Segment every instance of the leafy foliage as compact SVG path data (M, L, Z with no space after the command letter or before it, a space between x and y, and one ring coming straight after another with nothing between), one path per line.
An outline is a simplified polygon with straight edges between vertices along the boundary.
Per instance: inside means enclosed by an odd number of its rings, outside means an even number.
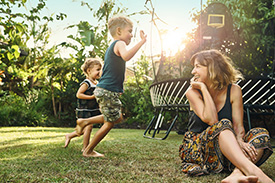
M50 31L48 23L66 18L65 14L61 13L54 16L45 16L41 15L42 10L46 7L46 0L39 0L36 5L28 10L25 4L28 1L16 1L2 0L0 7L1 20L0 25L3 29L3 34L0 34L0 46L1 50L0 54L1 60L0 72L1 82L0 89L6 93L2 99L3 105L6 110L2 113L3 117L2 125L18 125L22 124L27 125L75 126L75 115L76 99L75 95L80 83L85 77L80 68L86 57L98 57L104 60L104 55L110 41L108 34L107 23L110 17L116 14L125 13L126 9L117 5L114 0L103 0L101 5L98 10L94 10L88 3L81 2L81 5L87 7L91 10L93 17L97 20L97 24L93 25L86 21L82 21L75 25L68 26L68 28L78 27L77 35L69 35L73 43L63 43L48 48L46 47L49 41ZM35 119L31 117L22 118L20 123L10 122L19 120L8 110L13 110L19 114L18 109L32 108L34 116L39 113L42 122L38 124L39 118ZM70 48L76 51L76 54L67 59L61 58L59 54L62 47ZM36 91L40 101L36 102L29 100L31 92ZM25 13L14 13L14 6L19 9L24 7L28 11ZM15 107L19 101L24 106ZM9 102L10 97L17 102ZM29 120L34 122L29 124ZM27 49L27 41L29 46ZM8 104L4 105L5 101Z
M71 126L75 125L75 115L76 99L75 95L80 83L84 78L80 67L86 57L98 57L104 60L104 54L109 42L107 24L109 18L116 14L125 13L127 9L117 4L116 0L102 0L101 6L96 10L85 2L81 2L81 6L86 6L91 12L97 23L94 25L87 21L83 21L67 27L70 28L76 27L78 31L76 35L70 35L71 43L63 43L47 48L51 31L48 23L55 21L62 21L67 17L62 12L56 15L44 16L40 14L46 7L46 0L38 0L36 5L29 9L25 8L27 0L1 0L0 9L0 80L1 100L0 125L20 125ZM269 75L273 73L274 47L274 20L275 15L271 0L246 0L242 1L232 0L219 0L215 1L209 0L208 4L212 2L220 2L225 4L232 14L234 39L224 41L220 44L212 43L206 44L200 47L199 42L199 20L200 12L192 13L193 20L197 22L198 26L185 42L185 49L174 56L168 57L161 63L161 68L158 75L160 80L182 77L190 77L191 68L188 62L192 54L202 49L209 49L214 45L231 57L237 66L241 68L243 73L248 76ZM149 87L152 81L145 77L151 74L149 62L146 57L141 57L135 66L135 77L129 79L125 85L125 92L121 98L123 105L125 116L129 123L142 125L150 121L153 113L150 97ZM61 58L60 53L60 48L71 48L77 52L68 59ZM20 9L26 9L27 13L15 12L15 8ZM131 15L140 14L146 14L146 11L132 13Z
M48 22L54 20L53 18L44 16L43 18L39 17L41 11L45 8L46 4L43 0L39 0L39 1L36 7L32 7L27 13L13 13L13 7L16 6L21 9L24 6L26 1L3 1L1 2L0 14L2 14L0 25L3 29L3 34L0 38L0 43L1 52L0 56L1 60L1 65L0 70L5 71L2 75L2 80L6 83L1 88L5 90L13 91L21 96L25 96L27 90L33 88L35 84L39 79L39 77L44 70L43 66L43 58L45 54L45 47L48 42L49 34ZM29 42L33 39L33 47L27 49L27 42ZM62 19L67 16L61 13L58 18ZM46 22L42 24L42 20L46 20Z
M152 103L151 103L149 87L150 86L152 82L148 77L149 73L151 72L149 64L150 62L147 57L143 56L141 56L139 60L135 62L134 69L133 68L135 77L129 77L126 82L125 85L125 91L121 97L121 102L122 100L123 106L124 118L126 118L128 124L134 124L131 126L139 127L143 126L149 122L153 115L154 111L152 108Z
M38 95L38 93L32 92L29 93L28 99L29 101L24 100L23 98L12 92L8 93L10 94L4 94L0 99L0 126L44 126L47 119L47 116L46 116L42 113L44 106L41 106L41 104L44 104L43 101L39 100Z
M186 52L194 53L202 49L216 48L227 54L241 70L245 76L254 76L274 74L274 62L273 64L274 56L275 34L274 30L275 16L275 11L271 0L258 0L254 1L250 0L239 1L235 0L208 0L207 3L219 2L224 4L229 10L233 19L233 38L219 43L212 41L202 45L201 49L199 43L201 38L199 33L200 31L200 12L194 13L193 16L193 20L198 23L198 28L195 32L194 41L190 41L185 47L191 47Z
M182 51L175 54L177 55L166 57L164 57L161 59L159 69L156 77L158 82L161 81L178 78L191 78L191 68L189 62L187 62L188 58L186 57L185 50Z

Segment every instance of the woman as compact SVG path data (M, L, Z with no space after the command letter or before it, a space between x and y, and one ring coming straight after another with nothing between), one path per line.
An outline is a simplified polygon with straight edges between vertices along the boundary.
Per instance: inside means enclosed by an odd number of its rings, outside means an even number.
M268 131L262 128L251 129L246 135L243 124L243 111L242 92L240 87L234 83L238 80L243 78L240 72L234 68L231 60L220 52L216 50L207 50L194 54L191 59L191 64L195 67L192 71L193 77L190 83L191 87L187 91L186 95L190 105L190 115L188 129L184 136L183 143L180 147L179 152L182 162L182 171L190 175L200 175L207 174L211 172L218 173L224 170L234 171L228 176L221 182L273 182L258 166L262 164L273 152L270 144Z

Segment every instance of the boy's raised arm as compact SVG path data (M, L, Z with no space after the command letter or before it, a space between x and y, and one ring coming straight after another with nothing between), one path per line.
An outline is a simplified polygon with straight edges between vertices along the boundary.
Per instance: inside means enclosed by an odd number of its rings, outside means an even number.
M147 35L146 36L142 30L140 32L141 41L140 41L134 46L130 49L128 50L127 51L125 42L121 41L119 41L117 46L119 54L122 58L125 61L129 61L137 52L146 41Z

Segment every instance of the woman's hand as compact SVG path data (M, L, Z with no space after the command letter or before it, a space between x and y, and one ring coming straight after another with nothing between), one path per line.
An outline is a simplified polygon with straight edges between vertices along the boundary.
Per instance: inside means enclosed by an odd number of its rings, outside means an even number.
M256 157L258 153L257 152L256 148L251 144L247 143L242 140L240 140L238 141L241 148L241 149L247 158L248 158L253 162L254 162L258 159Z
M195 89L202 90L203 87L207 87L206 86L203 82L197 81L197 78L193 77L192 77L190 81L190 86Z
M201 81L197 81L199 80L195 75L190 81L190 88L186 94L188 100L190 105L190 107L203 122L211 126L212 125L217 122L218 122L218 118L217 111L215 104L211 96L205 83Z

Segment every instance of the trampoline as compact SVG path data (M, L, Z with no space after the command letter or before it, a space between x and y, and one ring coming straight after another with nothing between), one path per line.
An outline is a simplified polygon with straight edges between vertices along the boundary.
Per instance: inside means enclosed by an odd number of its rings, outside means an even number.
M155 83L150 86L150 93L153 106L155 109L155 114L146 129L143 136L147 138L150 138L163 140L167 138L170 132L174 126L179 116L179 113L189 113L189 106L188 101L185 95L190 83L189 79L173 79L156 83ZM248 78L245 80L240 80L236 83L241 87L243 95L243 105L247 120L249 129L253 128L252 127L251 120L251 116L258 116L269 115L272 119L274 124L275 108L275 78L267 77L261 77L257 78ZM175 113L171 123L164 136L160 138L155 136L161 131L163 125L165 112ZM264 119L264 124L266 128L270 131Z

